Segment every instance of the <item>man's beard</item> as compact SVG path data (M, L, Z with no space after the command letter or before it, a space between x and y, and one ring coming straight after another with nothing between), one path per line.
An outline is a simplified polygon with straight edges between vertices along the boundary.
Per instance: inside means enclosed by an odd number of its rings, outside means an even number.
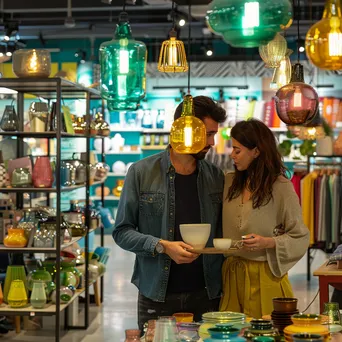
M211 148L211 146L207 145L209 146L207 146L201 151L195 154L190 154L197 160L203 160Z

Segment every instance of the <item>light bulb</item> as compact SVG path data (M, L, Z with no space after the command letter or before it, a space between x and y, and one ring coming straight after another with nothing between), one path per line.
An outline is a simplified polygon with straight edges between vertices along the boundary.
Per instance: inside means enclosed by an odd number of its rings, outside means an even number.
M192 127L185 127L184 130L184 143L185 147L191 147L193 143L192 134Z
M294 98L293 102L293 106L297 108L302 106L302 95L301 91L299 87L295 87Z
M170 39L170 42L168 48L168 65L171 66L177 66L178 64L177 47L176 40L174 39Z
M206 55L210 57L211 56L213 55L213 51L210 49L206 51Z
M255 34L253 28L255 27L259 27L259 2L246 2L244 5L244 15L242 18L243 35L247 36Z
M179 26L181 26L181 27L185 25L186 21L184 19L180 19L179 22Z
M119 73L122 74L128 74L129 70L129 53L127 49L128 41L129 40L125 38L120 40L119 60Z
M330 23L331 29L329 33L328 32L329 50L329 56L334 57L338 57L342 56L342 35L340 29L339 30L340 24L340 19L337 17L333 17L330 19Z
M35 50L33 50L29 63L28 68L31 71L36 71L38 66L38 61L37 54Z

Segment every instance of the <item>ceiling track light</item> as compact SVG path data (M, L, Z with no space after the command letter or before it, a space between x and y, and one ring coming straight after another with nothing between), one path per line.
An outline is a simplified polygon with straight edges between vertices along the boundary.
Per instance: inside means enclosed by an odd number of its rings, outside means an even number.
M68 0L67 9L67 17L65 19L64 23L65 27L70 28L76 27L75 26L76 24L74 19L72 17L72 0Z

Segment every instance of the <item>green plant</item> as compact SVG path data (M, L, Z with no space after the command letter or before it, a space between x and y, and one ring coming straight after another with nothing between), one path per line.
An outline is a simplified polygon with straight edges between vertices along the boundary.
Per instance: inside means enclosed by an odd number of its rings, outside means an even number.
M278 149L280 153L283 157L288 156L289 156L291 152L292 142L289 140L284 140L283 142L278 145Z

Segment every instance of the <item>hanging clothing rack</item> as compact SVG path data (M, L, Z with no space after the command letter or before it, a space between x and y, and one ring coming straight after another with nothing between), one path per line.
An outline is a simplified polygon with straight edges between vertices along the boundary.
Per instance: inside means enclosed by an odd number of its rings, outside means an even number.
M308 174L313 171L325 170L327 172L324 174L329 176L331 171L340 173L342 165L342 156L332 155L327 156L321 155L307 155L307 172ZM311 264L314 258L314 254L312 252L316 250L321 250L325 252L332 252L333 244L330 243L329 245L320 243L316 240L315 243L311 245L308 249L307 254L307 280L310 281L311 277ZM341 215L337 215L340 217L335 217L332 219L341 221ZM336 225L340 228L340 223ZM342 233L339 231L339 235ZM319 204L322 206L322 203Z

